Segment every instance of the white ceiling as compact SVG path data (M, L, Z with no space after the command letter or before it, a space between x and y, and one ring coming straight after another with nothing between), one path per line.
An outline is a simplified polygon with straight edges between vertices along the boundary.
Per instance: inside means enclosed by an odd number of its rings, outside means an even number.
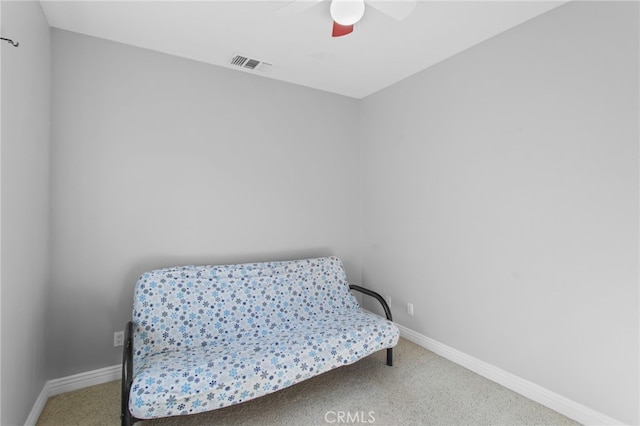
M415 11L401 23L369 6L352 34L332 39L328 0L322 1L291 17L273 12L290 1L81 1L42 0L41 4L49 23L53 27L93 36L226 67L235 51L274 65L268 73L235 69L355 98L362 98L562 4L567 1L419 1Z

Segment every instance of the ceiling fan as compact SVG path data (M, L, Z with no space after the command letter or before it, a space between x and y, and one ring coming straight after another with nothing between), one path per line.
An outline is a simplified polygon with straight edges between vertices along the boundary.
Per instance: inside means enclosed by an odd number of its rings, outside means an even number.
M364 15L366 7L370 6L387 15L399 21L404 19L412 13L416 6L416 0L331 0L330 12L333 22L332 37L339 37L344 36L353 32L354 25L361 20ZM275 11L277 15L284 16L292 16L297 14L318 4L324 0L293 0Z

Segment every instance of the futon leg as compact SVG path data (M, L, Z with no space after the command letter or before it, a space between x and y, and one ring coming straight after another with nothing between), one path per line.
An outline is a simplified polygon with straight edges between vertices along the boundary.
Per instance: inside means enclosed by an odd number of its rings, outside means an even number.
M122 422L121 423L122 426L132 426L132 420L131 416L126 414L127 413L122 413L121 418Z
M137 419L132 416L128 408L129 399L133 377L133 324L130 320L125 327L125 339L123 351L122 377L121 388L121 422L122 426L132 426Z
M388 348L387 351L387 366L392 366L393 364L393 348Z

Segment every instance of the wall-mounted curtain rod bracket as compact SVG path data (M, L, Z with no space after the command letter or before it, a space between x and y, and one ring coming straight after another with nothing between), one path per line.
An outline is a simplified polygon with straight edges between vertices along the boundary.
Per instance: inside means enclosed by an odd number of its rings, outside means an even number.
M4 40L6 41L15 47L17 47L19 46L19 42L14 42L13 40L6 38L0 37L0 40Z

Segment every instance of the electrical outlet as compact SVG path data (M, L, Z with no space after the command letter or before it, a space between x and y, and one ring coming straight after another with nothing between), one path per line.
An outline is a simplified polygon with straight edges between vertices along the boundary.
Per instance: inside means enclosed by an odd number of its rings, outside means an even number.
M407 311L409 315L413 316L414 314L413 305L412 303L408 303L407 306Z
M113 341L114 347L124 346L124 331L116 331L118 332L114 332Z

